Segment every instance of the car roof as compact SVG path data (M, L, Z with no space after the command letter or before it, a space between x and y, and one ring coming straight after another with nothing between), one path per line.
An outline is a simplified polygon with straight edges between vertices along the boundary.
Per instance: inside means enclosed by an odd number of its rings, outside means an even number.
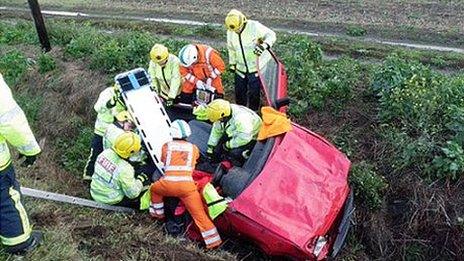
M293 123L293 130L285 134L280 144L275 147L274 151L260 174L232 203L232 207L241 214L246 216L255 222L299 246L304 248L313 237L326 234L342 208L349 191L347 179L350 163L346 156L321 137L314 133Z

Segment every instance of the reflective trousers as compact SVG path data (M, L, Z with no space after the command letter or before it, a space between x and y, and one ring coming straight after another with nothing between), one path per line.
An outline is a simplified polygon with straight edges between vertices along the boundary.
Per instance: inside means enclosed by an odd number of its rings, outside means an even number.
M181 200L192 217L192 218L202 234L204 240L207 248L213 248L221 244L221 239L215 226L207 214L204 208L200 193L197 191L197 187L193 181L168 181L160 179L151 186L151 207L150 212L153 213L151 208L155 208L154 211L160 211L164 207L163 200L163 196L177 197ZM157 213L164 213L164 210Z
M91 180L91 178L94 172L95 164L96 160L98 156L103 150L103 137L95 133L91 143L91 149L89 157L87 162L86 165L83 176L84 180Z
M20 186L15 177L15 173L12 164L0 172L0 239L2 244L8 246L16 246L27 242L30 237L31 232L31 228L27 214L21 202Z

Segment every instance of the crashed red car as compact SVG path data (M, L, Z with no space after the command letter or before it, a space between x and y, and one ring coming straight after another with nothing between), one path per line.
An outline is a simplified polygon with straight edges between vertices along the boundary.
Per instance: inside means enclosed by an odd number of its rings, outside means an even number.
M284 134L257 143L244 167L234 167L225 171L219 167L213 175L215 183L221 187L223 194L231 199L228 209L214 221L222 234L246 239L258 246L269 256L282 256L298 259L321 260L338 254L344 243L350 224L350 217L353 211L353 197L348 182L348 174L351 163L345 155L321 136L292 122L293 130ZM259 63L259 73L268 106L284 111L287 104L287 77L283 66L271 51L262 54ZM210 128L209 124L196 121L189 121L192 128L192 140L201 150L205 150Z

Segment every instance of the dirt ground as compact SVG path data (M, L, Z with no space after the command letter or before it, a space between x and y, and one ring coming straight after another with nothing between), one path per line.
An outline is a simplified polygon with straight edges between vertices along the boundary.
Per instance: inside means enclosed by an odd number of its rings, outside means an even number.
M312 30L316 31L346 33L348 27L352 26L365 28L367 36L399 40L446 44L452 46L459 46L464 45L462 38L464 38L464 1L425 1L421 0L411 1L400 0L396 1L368 0L360 1L356 0L315 1L287 0L283 1L273 0L268 1L262 0L225 1L181 0L177 1L121 0L72 1L45 0L41 1L42 8L51 8L67 10L92 11L102 11L116 13L123 13L153 15L175 18L194 19L209 22L222 23L225 15L232 8L240 9L251 18L255 19L272 26L301 30ZM16 0L0 0L0 5L19 6L26 7L24 1Z

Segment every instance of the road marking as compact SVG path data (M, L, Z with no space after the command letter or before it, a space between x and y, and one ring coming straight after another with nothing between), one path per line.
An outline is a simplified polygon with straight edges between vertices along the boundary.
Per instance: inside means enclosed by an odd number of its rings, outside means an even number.
M92 18L115 19L133 20L142 21L174 24L194 26L204 26L221 27L224 25L217 23L209 23L197 21L181 19L160 18L152 17L136 16L116 15L94 14L79 12L45 10L41 10L43 14L52 16L75 17ZM384 40L373 38L356 38L356 40L361 40L367 43L375 43L384 45L405 47L414 49L447 52L464 53L464 49L452 47L433 45L420 44L416 43L400 42ZM272 29L276 31L289 33L293 34L310 36L315 37L340 37L347 38L347 36L341 34L337 34L320 32L316 32L297 30L277 27ZM20 12L29 12L30 10L26 8L20 8L1 6L0 10Z

